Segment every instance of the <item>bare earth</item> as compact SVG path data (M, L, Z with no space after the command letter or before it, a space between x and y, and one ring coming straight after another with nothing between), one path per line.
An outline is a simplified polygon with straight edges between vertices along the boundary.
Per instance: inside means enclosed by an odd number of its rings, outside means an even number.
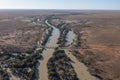
M66 54L70 57L73 62L72 64L77 75L81 80L93 80L97 79L95 77L99 78L101 80L120 80L120 62L119 64L120 58L120 11L78 11L60 11L49 11L51 10L44 11L40 10L36 11L32 11L26 10L27 11L9 10L0 10L0 54L1 60L0 58L1 73L3 72L5 76L6 74L7 70L3 70L4 68L5 64L7 63L12 64L27 61L28 58L28 62L31 63L32 61L29 57L33 57L30 55L27 57L23 57L28 55L18 55L16 56L11 54L11 52L13 53L17 53L21 52L26 53L32 51L37 46L37 42L41 40L44 34L45 36L45 32L46 24L45 26L41 26L41 25L37 26L31 22L33 16L39 15L43 17L45 17L43 19L45 19L46 16L51 15L56 14L58 18L62 21L60 21L56 19L53 20L55 25L57 26L59 24L64 22L69 24L67 27L72 29L80 34L79 37L81 42L79 47L80 49L75 50L79 52L79 59L77 58L67 51ZM39 79L42 80L40 79L48 80L47 62L52 55L54 51L54 49L48 49L43 51L42 55L44 60L40 60L39 73ZM57 47L57 38L59 37L59 33L57 30L57 35L55 31L53 34L54 35L52 40L48 46L54 45L56 45L52 47ZM17 78L11 74L12 69L7 71L12 75L11 79L12 78L16 80ZM0 79L4 78L3 74L0 74ZM3 51L7 54L3 54L2 52ZM43 25L44 24L44 20L43 21ZM15 57L16 60L14 60ZM35 59L36 61L36 56ZM13 62L12 61L13 58Z
M7 50L13 52L24 52L34 49L34 48L36 45L38 40L40 40L40 39L44 33L44 29L41 25L41 28L40 26L32 25L31 20L33 19L27 18L27 19L23 17L24 18L19 18L19 14L18 17L14 17L7 20L4 19L4 18L0 20L0 50ZM5 17L7 16L5 15L4 15ZM14 19L15 18L17 19Z
M82 34L82 35L81 39L84 40L84 44L83 42L82 45L87 45L87 47L85 47L94 53L94 55L88 55L86 52L85 54L86 50L79 50L80 54L81 55L83 56L82 60L84 61L82 62L87 62L91 64L88 66L92 74L97 76L102 80L120 80L120 71L119 73L120 65L119 63L120 59L120 35L119 37L120 31L120 12L103 13L101 12L102 13L97 13L85 15L71 15L67 17L66 16L66 20L83 21L81 22L72 23L70 27L79 30L80 34ZM65 17L63 18L65 19Z
M96 80L96 78L90 74L87 67L82 63L77 60L71 53L71 51L70 53L67 49L66 52L66 53L69 58L70 56L70 59L74 62L72 64L77 75L80 80Z

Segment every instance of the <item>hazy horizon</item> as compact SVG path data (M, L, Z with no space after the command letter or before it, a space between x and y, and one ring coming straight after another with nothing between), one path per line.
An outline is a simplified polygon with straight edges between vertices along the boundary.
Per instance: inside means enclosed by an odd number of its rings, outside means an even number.
M120 1L116 0L91 0L93 1L87 0L83 0L85 1L81 0L73 0L75 1L71 0L59 0L61 1L55 0L51 0L53 1L47 0L42 1L44 0L18 0L20 1L16 0L3 0L5 1L0 1L0 9L60 9L58 10L63 9L64 9L68 10L66 9L79 10L120 10L120 4L119 6Z

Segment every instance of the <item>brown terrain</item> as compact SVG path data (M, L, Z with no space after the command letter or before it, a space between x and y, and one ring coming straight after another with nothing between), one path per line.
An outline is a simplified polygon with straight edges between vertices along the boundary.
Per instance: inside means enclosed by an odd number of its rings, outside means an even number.
M17 51L22 49L23 51L26 50L34 48L37 43L36 43L41 37L43 33L43 29L40 27L35 27L34 25L30 25L30 23L18 21L7 21L5 22L0 22L0 32L1 30L0 34L1 32L0 37L0 44L1 48L5 48L3 49L10 48L17 49Z
M74 73L78 75L74 77L78 77L79 79L88 80L92 80L97 78L95 77L100 78L97 80L120 80L120 62L119 64L120 58L120 35L119 37L120 31L120 11L76 11L72 11L66 10L68 11L60 10L62 11L46 10L45 11L39 10L6 10L0 10L0 64L0 78L1 80L1 76L6 79L5 80L9 78L10 77L8 73L6 72L9 72L12 74L18 74L20 79L33 80L31 79L35 80L39 78L35 73L38 71L43 74L51 76L50 74L54 73L53 78L56 77L57 71L56 74L54 71L55 65L46 66L48 65L45 65L49 62L53 64L59 61L55 60L59 58L54 58L57 55L52 55L54 53L46 50L42 52L41 46L40 48L41 43L38 43L42 41L48 44L47 42L50 35L54 38L51 43L53 45L59 45L55 42L62 40L59 44L63 41L65 45L67 30L70 30L74 32L72 33L78 36L71 37L70 46L72 46L72 50L68 51L66 49L63 55L64 55L72 60L73 61L69 63L74 67L71 67ZM47 18L50 24L55 25L54 29L59 29L59 30L54 33L56 35L51 35L52 27L50 30L50 26L48 26L43 22ZM50 54L52 56L54 60L55 61L47 61L49 60L49 56ZM57 33L58 31L58 34L60 29L60 36L60 39ZM50 67L51 72L47 72L48 67L49 69ZM38 63L43 65L38 66L38 68L36 67ZM61 58L60 59L61 63L66 61L61 61L61 60L65 60ZM39 17L40 21L35 21L39 18L36 17ZM29 55L29 51L34 51L30 54ZM74 47L76 48L76 45L79 49L74 49ZM68 75L66 76L62 75L65 77L70 77ZM8 71L7 70L6 65L8 66ZM67 68L71 66L68 66L64 68ZM48 34L45 33L48 31ZM66 30L66 34L64 34L65 32ZM63 63L60 65L64 65ZM48 38L44 37L47 36ZM69 73L69 69L68 72L66 73ZM89 76L85 75L88 74ZM47 78L49 77L44 76ZM56 51L58 47L57 46ZM41 75L40 78L42 78ZM22 54L17 54L20 53ZM40 61L38 60L41 59ZM27 70L27 75L26 73ZM94 76L95 78L92 77Z
M102 13L93 13L82 15L71 15L62 17L60 17L66 21L71 21L70 26L71 28L79 30L79 33L83 36L80 36L81 40L83 41L81 45L82 45L81 48L86 45L86 47L85 48L81 50L80 48L79 53L81 54L76 56L78 57L79 55L81 58L80 60L88 66L91 73L92 74L98 77L102 80L120 80L120 71L119 73L120 67L120 63L119 65L120 57L120 12L109 12L104 13L100 12Z
M26 14L25 11L18 13L20 12L17 12L13 11L15 12L10 11L6 12L7 11L1 11L0 16L0 50L4 50L5 52L5 50L13 52L22 52L29 51L35 48L37 44L37 41L41 41L40 40L42 36L43 34L44 36L44 31L45 27L41 26L37 26L33 24L32 25L32 20L34 20L30 17L34 14L31 15L31 13L28 14L28 11ZM36 15L35 12L34 15Z
M18 80L24 76L24 78L26 78L26 80L32 80L38 77L33 73L35 73L37 69L36 64L38 64L37 60L42 58L41 54L39 54L37 50L36 50L45 37L46 35L46 34L45 30L48 28L47 25L45 25L44 21L46 13L44 12L40 14L40 12L39 11L35 11L27 10L28 11L20 10L0 10L0 80ZM15 74L18 74L19 76L19 78L16 77ZM26 71L24 70L26 67ZM25 77L26 75L27 77ZM31 75L33 76L30 76Z

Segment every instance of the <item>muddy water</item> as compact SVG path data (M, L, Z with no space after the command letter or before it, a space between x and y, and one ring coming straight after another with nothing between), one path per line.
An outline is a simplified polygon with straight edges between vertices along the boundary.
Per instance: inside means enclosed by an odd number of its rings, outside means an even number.
M45 49L43 52L42 57L43 55L43 60L40 61L39 72L39 80L48 80L48 76L47 63L48 61L52 56L54 52L54 49ZM60 33L58 29L48 23L47 19L45 22L47 25L52 27L53 29L52 35L49 39L46 45L44 46L49 47L57 47L58 46L57 43Z
M96 78L89 73L88 69L83 63L78 61L75 57L76 56L74 56L67 50L65 50L66 53L68 57L71 57L69 58L73 61L72 65L76 73L78 78L81 80L97 80L97 78Z
M69 31L66 38L67 42L65 45L67 46L71 46L73 42L73 40L74 40L76 36L73 31L72 29L71 31Z
M57 44L56 44L58 40L60 33L59 29L58 29L50 24L46 21L46 23L47 25L52 27L53 29L52 35L49 39L46 45L48 47L57 47L59 45Z
M77 75L80 80L98 80L88 72L88 68L81 62L78 61L75 57L76 56L74 56L67 50L65 50L66 55L69 57L70 57L70 59L75 63L72 63L72 67L73 66L75 71ZM72 44L74 39L75 39L76 36L73 31L69 31L68 35L67 36L67 42L68 40L67 44L71 44ZM71 46L72 45L70 45L70 46Z
M80 80L98 80L96 78L91 75L88 71L88 69L83 63L78 61L68 50L65 50L67 56L71 58L71 60L75 63L72 63L72 67L73 66L75 71L77 75ZM48 74L47 63L48 61L52 56L54 52L54 49L46 49L45 51L44 49L42 56L43 56L43 60L40 61L39 72L39 80L48 80ZM48 23L47 19L45 23L47 24L47 25L52 27L53 29L52 35L49 39L46 45L44 46L49 47L55 47L59 46L56 44L58 40L60 33L58 29ZM76 36L73 31L72 30L68 32L67 36L66 40L67 38L67 43L66 44L67 46L71 46L72 42L73 44L73 39L74 41Z

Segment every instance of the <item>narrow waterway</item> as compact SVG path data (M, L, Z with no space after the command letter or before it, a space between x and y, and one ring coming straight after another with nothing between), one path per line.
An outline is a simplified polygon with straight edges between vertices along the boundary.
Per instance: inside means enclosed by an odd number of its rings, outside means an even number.
M71 55L73 54L67 50L65 50L66 55L69 57L71 57L69 58L73 61L72 65L76 73L78 78L81 80L97 80L97 78L96 78L89 73L88 69L83 63L78 61L75 57L76 56Z
M77 77L81 80L98 80L96 78L89 73L88 69L83 63L78 61L75 57L76 56L71 55L73 54L68 51L70 50L65 50L66 55L69 57L71 57L69 58L73 61L72 65L77 75ZM70 46L71 46L72 45L73 41L74 40L76 36L73 31L69 31L67 35L67 43L66 44ZM70 45L70 44L71 44L71 45Z
M43 60L40 60L39 73L39 80L48 80L48 74L47 63L48 61L52 56L54 52L54 49L45 49L42 54L43 58ZM57 47L58 46L57 43L60 33L58 29L47 22L49 21L47 20L44 22L49 26L53 28L52 37L51 35L46 45L44 46L51 47Z
M72 55L69 51L70 50L65 50L66 55L73 61L72 65L77 75L80 80L97 80L96 78L89 73L88 69L83 63L78 61L75 57L75 56ZM39 80L48 80L48 74L47 63L48 61L52 56L54 52L54 49L48 49L48 48L44 50L42 54L43 58L43 60L40 60L39 71ZM47 22L49 21L47 20L44 22L49 26L53 28L52 36L50 36L49 40L48 40L46 45L44 46L49 47L58 47L58 44L57 43L60 33L59 29L58 29ZM68 32L66 39L67 39L67 43L66 44L68 47L72 45L73 41L74 39L75 41L76 36L73 31L74 30L72 30Z

